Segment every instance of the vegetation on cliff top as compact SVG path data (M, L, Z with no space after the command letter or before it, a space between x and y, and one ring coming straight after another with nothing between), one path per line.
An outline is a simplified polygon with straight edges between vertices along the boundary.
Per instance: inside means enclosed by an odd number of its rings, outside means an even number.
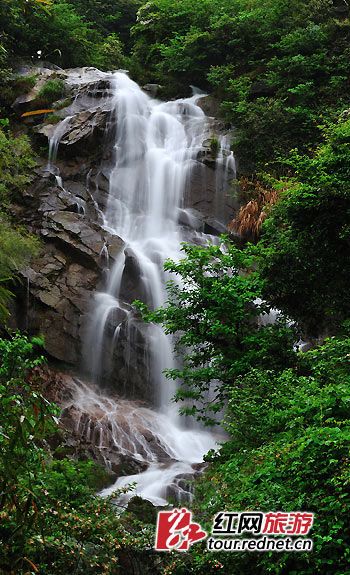
M38 249L39 243L36 238L30 236L24 228L13 222L13 218L9 214L9 204L19 193L23 188L30 184L31 176L31 171L35 164L29 140L26 136L15 137L7 130L5 121L3 129L0 126L0 318L3 323L8 315L7 307L11 298L11 287L16 279L16 275L19 270Z
M263 2L259 0L200 0L194 4L191 0L153 0L140 7L137 24L133 29L134 53L139 60L145 60L147 74L165 86L168 92L183 91L185 85L196 84L215 92L220 97L223 117L236 128L234 148L240 171L251 174L266 168L266 162L276 171L281 170L279 158L297 146L302 152L314 148L322 138L319 125L336 118L349 103L350 35L349 7L346 2L327 0L270 0Z

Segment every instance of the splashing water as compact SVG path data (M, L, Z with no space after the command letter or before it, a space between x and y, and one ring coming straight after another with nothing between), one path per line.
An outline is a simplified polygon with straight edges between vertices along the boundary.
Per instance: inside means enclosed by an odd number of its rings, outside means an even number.
M215 446L215 439L211 433L196 429L190 430L181 429L166 416L146 407L140 403L104 395L99 388L85 383L75 378L71 378L69 384L72 397L63 403L62 419L64 420L70 409L74 410L75 416L74 425L76 433L95 445L103 457L106 452L112 450L138 463L143 468L147 467L146 471L134 475L119 478L117 483L102 491L101 496L108 496L116 490L134 482L137 484L136 492L156 505L166 505L168 494L187 501L189 494L188 477L194 475L197 463L201 461L201 455ZM124 506L135 492L127 492L119 498L119 505ZM109 467L108 456L104 463Z

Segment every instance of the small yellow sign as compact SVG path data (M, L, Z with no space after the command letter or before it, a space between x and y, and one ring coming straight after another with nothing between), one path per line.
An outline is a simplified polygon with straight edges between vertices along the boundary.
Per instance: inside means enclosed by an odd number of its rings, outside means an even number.
M54 112L54 110L52 109L40 109L42 110L37 110L23 113L21 116L23 118L37 115L41 115Z

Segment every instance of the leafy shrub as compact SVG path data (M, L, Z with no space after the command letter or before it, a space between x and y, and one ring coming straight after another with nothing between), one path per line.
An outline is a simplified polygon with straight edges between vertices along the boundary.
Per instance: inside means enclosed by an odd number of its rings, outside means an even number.
M139 10L137 23L133 30L135 56L144 64L156 82L174 88L174 93L185 92L187 85L195 83L205 88L214 89L222 102L222 107L226 120L235 126L236 134L234 149L240 174L252 174L265 168L265 164L272 162L275 171L279 174L278 156L284 155L297 146L306 153L320 141L320 133L317 127L326 118L334 119L334 114L348 105L349 77L349 47L350 27L348 19L338 19L331 0L321 0L310 2L269 0L263 4L258 0L224 0L215 3L210 0L199 0L194 8L192 0L180 0L175 4L169 0L154 0L144 4Z
M31 257L39 251L40 245L39 241L34 237L28 234L26 230L10 223L5 215L0 213L0 224L1 228L0 233L0 323L5 322L9 315L8 306L13 296L12 289L15 281L18 280L17 274L20 268L25 266L29 262Z
M18 76L14 79L13 83L15 91L15 93L19 95L24 93L25 94L29 92L34 87L36 83L37 77L34 73L30 75L24 75Z
M24 187L30 183L32 170L36 164L31 146L28 137L24 136L13 137L11 134L6 134L4 130L0 128L0 199L2 210L10 195L17 195Z
M97 46L92 63L98 68L102 70L115 70L124 66L125 60L124 53L124 49L122 44L117 34L114 33L107 36L101 44Z
M39 91L37 96L37 100L38 100L42 103L50 104L64 97L66 91L66 87L64 81L58 78L56 79L49 79L42 87Z
M214 157L217 157L218 154L220 149L220 144L218 139L215 136L211 138L210 143L210 148L211 152Z
M55 125L55 124L59 123L62 119L62 118L52 113L46 116L45 121L46 123Z
M57 431L58 408L43 397L40 391L42 384L40 373L34 369L44 361L38 354L41 343L40 339L30 339L18 334L10 340L0 340L0 535L2 543L0 550L0 571L6 574L15 571L20 575L37 571L45 575L57 575L70 572L78 574L106 575L119 573L122 560L130 562L139 549L150 548L152 533L149 526L136 523L130 518L121 520L109 499L102 499L94 495L96 468L93 462L75 462L68 459L55 460L54 455L48 448L49 437Z
M286 163L292 166L297 175L292 179L285 178L286 191L280 195L280 199L270 211L269 216L265 223L261 247L260 269L264 284L264 294L275 306L284 310L287 314L300 323L308 334L316 336L325 331L335 333L344 319L350 317L350 301L348 288L350 279L349 254L350 132L350 121L345 114L338 122L327 129L325 142L319 148L313 157L294 152Z
M142 302L137 304L146 320L161 323L167 332L176 335L176 350L184 355L181 368L166 371L167 378L182 381L182 385L175 399L184 401L183 413L196 416L208 423L215 422L215 414L223 408L231 387L236 384L236 379L248 371L252 365L268 368L290 365L295 361L293 347L294 330L281 319L272 326L259 321L261 314L269 314L272 307L261 299L262 282L255 269L256 263L254 254L249 250L242 250L227 242L225 249L217 245L195 246L184 244L183 251L186 257L178 262L167 261L164 268L182 281L172 280L168 282L168 306L150 313Z
M341 337L329 339L323 346L304 354L298 369L279 372L252 369L251 373L241 379L240 385L232 389L226 421L231 440L223 446L218 455L212 456L210 469L201 480L197 491L194 508L198 517L209 525L214 514L223 509L235 511L257 510L268 511L283 511L307 510L315 513L315 523L310 535L314 541L314 551L308 554L288 553L235 553L234 558L228 553L214 555L226 571L237 575L243 572L269 573L277 575L281 573L311 575L317 574L342 575L348 571L350 532L347 515L350 503L349 488L349 456L350 438L349 399L350 368L346 358L350 351L350 341L348 332ZM199 574L210 569L210 554L198 553L194 548L190 572ZM181 566L170 573L182 573Z

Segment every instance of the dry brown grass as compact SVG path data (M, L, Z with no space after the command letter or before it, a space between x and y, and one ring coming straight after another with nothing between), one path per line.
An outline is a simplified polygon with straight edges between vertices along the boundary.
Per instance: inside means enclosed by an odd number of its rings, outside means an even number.
M241 207L236 217L228 225L229 231L234 232L238 234L245 239L251 240L255 240L259 237L262 225L267 216L269 208L277 202L278 198L278 191L265 189L260 182L252 182L243 178L240 182L242 192L246 194L255 195L250 201Z

